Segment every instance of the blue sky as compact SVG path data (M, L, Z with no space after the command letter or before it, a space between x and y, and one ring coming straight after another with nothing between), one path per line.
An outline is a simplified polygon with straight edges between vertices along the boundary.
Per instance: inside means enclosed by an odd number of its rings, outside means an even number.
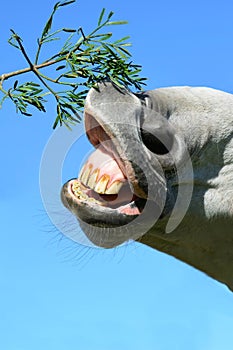
M227 288L188 266L170 257L136 243L115 250L86 249L64 238L53 228L42 205L39 188L39 168L43 150L52 132L52 125L55 114L55 105L49 102L46 115L34 111L32 119L17 115L12 105L7 101L1 110L0 141L1 159L0 206L1 217L0 274L0 348L6 350L120 350L209 350L232 350L233 304L232 295ZM129 21L129 25L114 30L119 37L129 34L133 43L132 52L134 61L143 66L143 75L149 77L147 89L163 86L180 85L209 86L233 93L233 24L232 20L233 4L231 0L213 1L151 1L85 1L81 0L76 3L59 11L54 24L58 27L83 27L87 29L94 27L99 13L103 7L115 11L115 19L125 19ZM22 36L29 53L34 53L37 38L55 2L42 0L38 4L28 0L1 3L1 74L26 66L19 53L7 44L10 27ZM67 179L76 175L81 158L80 154L87 151L89 146L84 141L68 160L63 176Z

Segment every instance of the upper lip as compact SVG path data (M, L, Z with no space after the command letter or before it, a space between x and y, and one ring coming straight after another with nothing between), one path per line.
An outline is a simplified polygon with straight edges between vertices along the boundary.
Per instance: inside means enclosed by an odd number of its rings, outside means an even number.
M141 198L155 200L160 194L160 188L166 188L165 181L151 161L151 154L142 141L140 130L141 120L143 116L142 106L139 98L127 91L119 92L112 84L106 83L100 85L98 90L94 89L89 90L85 103L85 108L84 112L86 133L91 143L96 147L101 143L106 148L107 152L113 156L122 172L129 182L131 190L135 195ZM160 165L157 169L160 170Z
M91 144L96 148L101 144L106 150L114 158L125 177L128 181L130 185L132 192L138 196L142 198L147 199L147 195L143 189L139 187L137 183L138 181L138 177L135 173L135 171L131 163L124 155L124 151L121 146L119 140L115 137L111 138L111 137L108 133L109 123L108 128L103 124L101 125L98 121L90 112L86 110L84 114L85 122L85 127L87 136Z

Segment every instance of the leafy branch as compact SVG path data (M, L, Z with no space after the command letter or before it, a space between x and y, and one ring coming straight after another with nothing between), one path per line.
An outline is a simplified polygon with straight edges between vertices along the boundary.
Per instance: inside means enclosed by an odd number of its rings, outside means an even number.
M59 8L75 2L77 0L64 0L56 3L50 16L44 27L41 35L37 42L37 49L34 60L30 59L19 35L13 29L9 42L16 49L20 50L28 65L26 68L12 72L0 75L0 91L3 95L0 102L0 108L4 102L8 97L15 105L17 111L26 116L31 116L32 114L28 112L28 107L32 106L41 111L45 112L46 95L52 95L55 99L57 107L57 115L53 127L54 129L59 124L68 126L80 120L79 114L83 109L85 97L89 89L104 79L110 80L118 86L133 87L140 91L146 79L139 76L141 70L141 66L134 64L130 60L131 55L127 48L130 44L127 36L111 42L112 32L102 32L102 30L109 26L126 24L126 21L112 21L113 12L106 14L105 8L101 11L96 28L90 33L86 35L82 28L77 29L67 28L63 28L52 32L52 27L55 13ZM56 40L61 40L57 35L66 35L65 42L59 51L51 57L39 63L40 59L41 50L44 45ZM29 72L33 72L39 83L31 82L27 82L19 85L18 80L14 81L13 86L9 89L4 89L4 82L9 79ZM42 73L41 70L50 66L54 66L55 78ZM56 89L57 86L63 87L62 91Z

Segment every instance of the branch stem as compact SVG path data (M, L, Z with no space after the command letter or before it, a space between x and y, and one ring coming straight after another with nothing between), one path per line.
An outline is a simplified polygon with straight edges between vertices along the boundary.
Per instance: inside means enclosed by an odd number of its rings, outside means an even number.
M29 65L30 71L32 71L46 88L52 93L57 101L58 103L59 98L55 91L48 85L40 75L39 71L38 70L34 64L32 63L25 50L23 44L22 46L21 40L19 36L13 32L15 36L15 40L16 40L22 53Z
M33 71L32 67L31 66L26 68L18 70L8 73L2 74L0 77L0 81L2 82L14 76L15 76L29 72ZM54 64L58 62L57 60L50 60L52 61L44 62L44 63L33 66L36 70L47 67ZM65 59L64 57L63 60Z

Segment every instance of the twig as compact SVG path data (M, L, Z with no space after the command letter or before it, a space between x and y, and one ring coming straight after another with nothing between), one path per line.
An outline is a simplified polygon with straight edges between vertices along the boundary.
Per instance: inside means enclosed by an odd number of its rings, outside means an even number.
M51 29L54 15L58 8L69 4L75 2L75 0L65 0L57 2L48 20L45 25L38 43L38 47L35 60L30 59L23 44L22 40L12 29L12 35L9 41L11 45L20 50L28 65L28 67L0 75L0 92L4 95L0 100L0 108L8 96L16 106L16 110L26 116L31 116L27 110L28 106L36 107L39 110L45 112L44 102L48 102L44 98L45 95L52 94L56 100L57 108L57 115L53 127L63 123L67 126L70 123L78 122L80 118L76 118L77 111L83 111L84 100L89 89L103 79L107 78L113 81L116 85L129 87L133 86L139 90L144 84L145 78L140 78L138 74L141 70L140 66L127 63L127 59L132 55L123 47L130 44L124 42L130 37L126 37L114 42L109 42L108 39L112 37L112 33L98 33L104 26L119 24L125 24L125 21L110 21L114 12L110 12L105 18L105 9L102 10L99 18L97 27L89 34L85 35L82 27L77 30L68 28L63 28L51 33ZM69 35L60 51L42 63L38 63L42 45L60 38L55 38L54 35L61 31L81 34L75 44L71 39L73 35ZM16 76L24 74L30 72L34 73L41 83L27 82L19 85L17 79L12 87L6 91L3 87L4 81ZM42 73L39 69L55 65L56 71L65 70L55 78ZM51 88L48 82L61 85L66 86L66 91L57 91L53 90L53 84Z
M31 61L26 52L21 42L21 38L12 30L13 33L22 53L29 65L30 71L32 71L46 88L52 93L57 101L58 103L59 97L56 93L44 80L40 75L39 71L37 69Z
M8 79L13 77L14 76L20 75L32 71L32 68L30 67L28 67L26 68L14 71L9 73L5 73L0 76L0 82L2 83ZM42 68L44 68L59 62L61 60L53 60L51 61L45 62L41 64L35 65L34 64L34 69L38 70ZM65 58L62 59L65 60Z

